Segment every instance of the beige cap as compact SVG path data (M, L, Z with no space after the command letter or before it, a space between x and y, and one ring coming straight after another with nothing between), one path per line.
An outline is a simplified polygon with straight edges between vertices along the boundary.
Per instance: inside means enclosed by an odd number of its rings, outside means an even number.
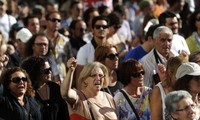
M23 28L17 32L16 35L16 39L20 39L23 43L26 43L32 36L32 34L27 28Z

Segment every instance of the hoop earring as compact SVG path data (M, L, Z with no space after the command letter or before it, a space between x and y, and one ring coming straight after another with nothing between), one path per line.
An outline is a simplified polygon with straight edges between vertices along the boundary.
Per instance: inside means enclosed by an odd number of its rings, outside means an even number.
M88 85L88 84L89 83L83 82L84 84L85 89Z

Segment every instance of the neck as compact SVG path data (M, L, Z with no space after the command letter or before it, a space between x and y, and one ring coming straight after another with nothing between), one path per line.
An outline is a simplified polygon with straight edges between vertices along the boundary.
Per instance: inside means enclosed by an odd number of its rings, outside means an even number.
M141 45L145 52L149 52L152 48L151 47L148 43L149 42L145 42Z
M49 29L46 29L46 33L49 38L52 39L56 38L58 35L58 31L53 31Z
M109 86L115 86L117 82L117 76L115 70L110 70L109 73Z
M97 91L85 89L84 90L80 90L85 94L86 98L96 98L98 95L100 91Z
M198 30L197 28L197 33L200 38L200 27Z
M96 37L94 37L94 39L98 46L102 45L107 42L105 41L107 40L106 37L102 38Z
M141 88L143 87L135 87L134 85L134 88L131 84L124 87L124 88L129 95L133 96L137 96L141 95Z

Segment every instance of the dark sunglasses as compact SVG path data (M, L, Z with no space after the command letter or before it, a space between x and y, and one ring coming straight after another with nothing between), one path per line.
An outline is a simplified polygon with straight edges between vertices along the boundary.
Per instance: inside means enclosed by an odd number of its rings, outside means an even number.
M143 75L146 73L144 71L140 71L140 72L133 73L132 76L136 78L139 77L140 77L141 73Z
M95 25L94 28L98 29L103 28L103 29L107 29L109 27L106 25Z
M55 21L60 22L61 22L61 19L54 18L50 19L47 19L52 22L57 22Z
M0 2L0 6L3 6L5 4L2 2Z
M86 32L86 29L82 28L79 29L79 30L81 33Z
M195 21L200 21L200 17L199 17L195 19L197 20Z
M51 71L51 67L43 70L43 74L49 74Z
M42 45L47 46L49 45L45 43L44 43L33 43L38 46L44 46Z
M113 53L106 56L106 57L110 59L110 60L114 60L117 56L118 57L119 54L118 53L114 54Z
M11 79L11 82L16 83L20 83L22 79L23 82L27 82L29 80L25 77L20 77L22 78L18 77L15 77Z

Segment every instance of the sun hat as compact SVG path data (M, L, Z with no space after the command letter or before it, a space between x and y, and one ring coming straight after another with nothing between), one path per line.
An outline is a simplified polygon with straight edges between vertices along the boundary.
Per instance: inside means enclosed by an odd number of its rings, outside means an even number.
M17 32L16 35L16 39L20 39L23 43L26 43L32 36L32 34L27 28L23 28Z
M200 66L196 63L192 62L188 62L186 63L182 63L178 68L176 74L176 79L182 78L183 76L187 75L196 76L200 76Z

